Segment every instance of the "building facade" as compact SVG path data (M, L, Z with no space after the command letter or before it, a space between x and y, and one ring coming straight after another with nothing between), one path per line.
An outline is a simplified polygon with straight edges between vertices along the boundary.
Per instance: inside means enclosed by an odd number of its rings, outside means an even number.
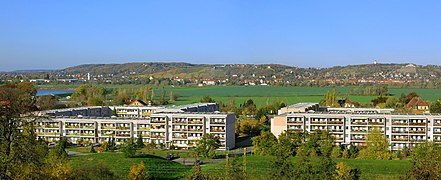
M414 146L419 143L423 143L427 141L441 142L441 115L427 114L395 114L391 112L386 113L389 109L359 109L355 108L345 110L340 108L338 111L316 112L291 112L279 115L271 119L271 131L276 137L285 131L289 131L294 132L298 131L303 132L313 132L317 130L326 130L331 132L336 138L336 142L339 144L365 145L367 133L376 127L385 135L389 142L391 150L398 150L404 147Z
M35 123L35 131L38 137L50 142L57 141L62 137L66 137L69 142L74 144L86 141L90 143L100 143L109 141L110 137L114 139L116 143L119 143L142 136L143 141L147 143L163 144L167 147L173 146L181 148L190 148L195 145L196 141L200 139L206 134L213 134L220 139L220 149L232 149L235 145L235 115L230 113L222 113L215 111L218 105L214 103L209 103L206 107L202 104L179 107L177 112L175 107L168 110L162 107L156 109L152 107L145 108L120 106L115 108L121 117L112 116L106 117L100 116L88 116L84 113L73 116L65 110L54 110L46 113L46 115L52 115L56 112L62 115L67 114L70 116L51 116L47 119L40 120ZM90 110L83 112L94 112L93 115L100 109L107 109L103 107L92 107L98 109L96 111ZM147 115L142 112L146 109L152 109ZM181 109L191 109L191 112L186 112ZM79 112L74 109L68 109L74 112ZM106 107L112 112L112 107ZM157 109L162 109L162 112L158 112ZM207 111L205 112L193 112L195 111ZM128 116L129 111L132 115ZM126 110L126 112L122 111L117 110Z

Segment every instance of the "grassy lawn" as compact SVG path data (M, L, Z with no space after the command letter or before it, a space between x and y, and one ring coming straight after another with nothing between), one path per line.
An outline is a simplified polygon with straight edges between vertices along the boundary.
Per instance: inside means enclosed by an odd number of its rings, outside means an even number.
M78 168L89 163L93 164L102 163L108 167L121 179L127 178L130 166L135 165L142 161L144 162L147 169L154 178L165 179L181 179L190 174L192 167L183 165L163 158L170 153L178 153L181 157L190 156L191 153L184 150L176 151L154 150L154 151L147 152L151 154L143 154L136 158L125 158L123 153L103 153L91 154L80 156L71 157L71 164L73 168ZM361 179L399 179L401 175L403 178L411 165L410 161L406 160L369 160L347 159L335 159L336 162L343 162L354 168L361 170ZM271 160L274 158L270 156L247 156L247 176L251 179L269 179L269 172L272 171ZM221 176L225 176L225 161L221 160L219 163L207 164L202 165L203 172L214 175ZM299 158L292 158L294 166L298 159ZM243 160L241 156L238 160Z
M90 154L88 155L71 157L71 161L70 162L73 168L79 168L87 164L94 164L101 163L108 167L117 175L118 179L128 179L128 175L130 170L130 166L137 165L140 161L144 162L146 168L154 179L182 179L184 175L190 171L191 167L187 166L171 161L165 159L161 157L156 156L147 154L141 155L135 158L125 158L123 153L98 153L96 154Z
M401 175L404 177L407 171L411 167L410 161L406 160L369 160L347 159L335 159L336 162L343 162L347 164L353 168L358 168L361 172L361 179L399 179ZM274 157L266 156L247 156L247 176L251 179L270 179L270 173L274 167L271 167L271 161ZM224 163L212 164L208 164L203 166L203 172L211 174L225 174L225 161ZM292 158L295 167L295 162L299 159L295 158ZM243 160L242 157L238 159Z

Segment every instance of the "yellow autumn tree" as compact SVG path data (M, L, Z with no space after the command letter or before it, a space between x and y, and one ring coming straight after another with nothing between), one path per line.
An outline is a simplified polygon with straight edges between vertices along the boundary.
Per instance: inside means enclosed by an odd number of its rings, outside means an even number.
M150 178L148 172L146 171L144 163L141 161L137 166L135 165L131 166L129 174L129 179L132 180L143 180L148 179Z
M336 169L335 171L334 178L340 180L350 180L352 179L351 174L351 167L341 162L338 162L336 165Z
M72 179L73 174L73 170L72 169L68 164L67 162L55 162L52 164L52 168L49 173L51 177L55 179L62 180Z

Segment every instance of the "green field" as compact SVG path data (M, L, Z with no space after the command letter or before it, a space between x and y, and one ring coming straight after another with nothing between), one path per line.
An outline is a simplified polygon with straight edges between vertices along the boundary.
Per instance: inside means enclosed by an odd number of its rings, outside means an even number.
M144 162L146 168L154 179L182 179L184 175L190 171L191 167L187 166L171 161L169 161L158 156L151 155L145 154L135 158L125 158L123 153L98 153L96 154L91 154L80 156L71 157L70 163L74 169L79 168L88 164L94 164L101 163L110 168L115 174L119 179L128 179L128 175L130 170L130 166L137 165L140 161Z
M275 102L283 102L289 105L300 102L318 102L323 98L325 93L336 88L339 98L345 98L347 93L355 87L320 88L314 87L285 87L263 86L216 86L194 87L170 87L163 87L166 92L172 91L179 96L178 100L171 105L179 105L199 102L203 96L209 96L218 101L225 103L229 101L229 99L234 99L237 106L249 99L253 99L259 108L260 107ZM416 92L426 100L433 101L441 98L441 89L422 89L400 88L389 88L389 92L398 98L403 93L407 94L411 92ZM144 85L103 85L103 87L111 89L125 89L129 91L139 89L146 86ZM353 101L365 104L377 97L375 96L347 96ZM39 89L74 89L76 86L69 85L47 86L38 86ZM155 92L157 96L162 92L162 88L157 88Z
M90 154L82 156L71 157L71 164L74 168L78 168L87 164L93 164L102 163L108 167L121 179L125 179L128 175L130 166L137 164L142 160L153 178L168 179L181 179L190 174L192 167L184 165L171 161L166 160L161 157L154 155L145 154L137 158L125 158L122 153L99 153L97 154ZM361 170L361 179L399 179L401 175L403 178L411 165L410 161L406 160L367 160L345 159L335 159L336 162L343 162L354 168ZM247 156L247 177L250 179L269 179L269 173L272 169L271 164L272 156ZM225 176L225 162L223 159L221 162L212 164L206 164L202 165L203 172L209 174L219 176ZM292 159L295 164L298 159L296 158L292 158ZM238 159L242 162L242 156Z
M209 86L207 87L184 87L186 88L178 87L174 88L170 87L165 89L168 91L172 91L180 96L175 104L178 105L199 102L203 96L209 96L218 101L225 103L229 101L229 99L234 99L237 105L238 104L242 103L249 99L253 99L258 106L263 106L275 102L283 102L287 104L294 104L300 102L318 102L323 99L324 95L327 91L331 91L335 88L321 88L297 87L283 87L261 86ZM437 89L391 89L389 90L394 96L399 97L403 93L407 94L414 91L416 92L425 99L430 101L434 101L441 98L441 90ZM377 97L375 96L351 96L350 94L349 98L353 101L365 104L371 102L369 101ZM336 88L339 98L345 98L347 93L353 89L352 87L350 88Z
M361 179L399 179L401 175L404 178L411 165L410 161L406 160L369 160L347 159L333 159L337 162L344 162L352 168L358 168L361 172ZM266 156L247 156L246 162L247 166L247 176L251 179L270 179L270 173L273 167L271 167L271 161L274 157ZM225 174L225 163L218 163L216 164L208 164L203 167L203 171L210 174ZM294 161L294 166L298 159L299 158L292 158L293 163ZM242 157L238 160L243 161Z

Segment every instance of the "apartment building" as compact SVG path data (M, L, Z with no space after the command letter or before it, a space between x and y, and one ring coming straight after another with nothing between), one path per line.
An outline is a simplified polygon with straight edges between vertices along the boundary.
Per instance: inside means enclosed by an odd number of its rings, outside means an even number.
M131 118L135 118L148 117L152 114L158 112L168 113L173 112L173 113L196 112L213 112L220 111L219 104L215 103L195 103L186 105L178 106L154 106L148 105L139 101L140 100L136 100L128 105L120 106L94 106L73 108L61 109L49 110L40 112L41 115L54 116L79 116L102 117L109 117L113 115L115 110L116 116L120 117Z
M122 117L138 118L139 117L147 117L154 113L160 112L165 113L172 113L195 112L212 112L219 111L219 105L216 103L194 103L192 104L185 105L179 106L155 106L141 105L137 104L136 106L114 106L108 107L112 110L116 111L117 116Z
M163 107L161 112L157 111L159 108L147 115L120 117L86 116L79 114L76 116L51 116L50 118L41 120L35 123L35 131L38 137L48 141L57 141L62 137L66 137L68 141L75 144L82 141L86 141L92 143L98 143L107 142L110 138L114 139L117 144L131 139L135 139L142 135L143 142L150 143L163 144L167 147L173 146L183 148L190 148L195 145L196 141L202 138L203 134L213 134L220 139L220 149L232 149L235 145L235 115L230 113L222 113L215 111L218 105L214 103L209 103L205 106L199 103L186 106L175 107L168 109ZM54 112L62 112L62 114L70 114L62 110ZM208 111L206 112L193 112L195 111ZM184 110L192 111L186 113ZM127 107L123 107L119 109L124 109ZM74 109L70 109L76 112L78 112Z
M377 127L387 138L390 144L390 150L398 150L404 147L409 147L419 143L430 141L441 142L441 114L399 114L393 113L393 110L387 109L375 109L339 108L338 110L319 112L290 112L279 115L271 119L271 132L276 136L286 131L313 132L317 130L326 130L331 132L336 138L337 144L342 144L365 145L368 132Z

